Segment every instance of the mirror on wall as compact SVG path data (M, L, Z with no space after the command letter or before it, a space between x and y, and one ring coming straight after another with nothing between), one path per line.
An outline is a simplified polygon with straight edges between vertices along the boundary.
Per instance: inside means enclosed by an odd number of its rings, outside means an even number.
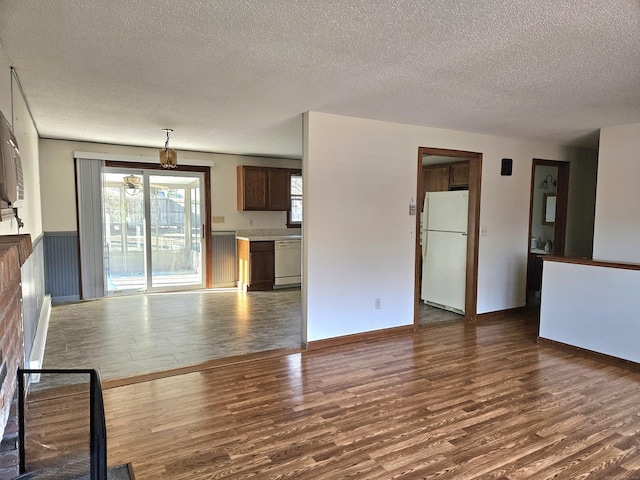
M556 194L548 193L544 195L543 210L543 225L551 225L555 224L556 208Z

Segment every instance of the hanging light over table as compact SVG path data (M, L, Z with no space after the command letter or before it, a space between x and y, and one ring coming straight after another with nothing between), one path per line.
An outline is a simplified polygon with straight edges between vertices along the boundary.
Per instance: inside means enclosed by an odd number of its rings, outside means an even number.
M166 139L164 149L160 150L159 154L160 156L160 163L163 168L170 169L175 169L177 166L177 155L176 151L168 148L169 142L170 134L174 129L163 129L164 132L166 132Z
M137 195L141 190L141 177L134 175L129 175L122 178L125 185L125 193L126 193L132 196Z

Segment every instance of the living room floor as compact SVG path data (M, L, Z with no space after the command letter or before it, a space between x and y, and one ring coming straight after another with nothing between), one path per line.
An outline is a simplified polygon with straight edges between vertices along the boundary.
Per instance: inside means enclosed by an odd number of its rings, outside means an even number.
M537 344L537 316L533 311L477 323L449 322L428 325L414 333L240 363L104 390L109 442L109 466L132 461L136 477L178 480L241 478L313 480L347 478L359 479L424 478L459 479L491 478L510 479L638 478L640 474L639 374Z

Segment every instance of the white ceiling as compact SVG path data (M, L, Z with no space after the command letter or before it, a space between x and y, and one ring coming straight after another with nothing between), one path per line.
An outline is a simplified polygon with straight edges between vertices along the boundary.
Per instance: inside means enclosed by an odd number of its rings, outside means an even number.
M0 0L0 41L8 59L16 69L42 137L159 147L164 144L164 127L174 128L170 145L176 149L300 158L302 150L302 112L313 111L512 137L593 146L599 127L640 122L640 0L136 0Z

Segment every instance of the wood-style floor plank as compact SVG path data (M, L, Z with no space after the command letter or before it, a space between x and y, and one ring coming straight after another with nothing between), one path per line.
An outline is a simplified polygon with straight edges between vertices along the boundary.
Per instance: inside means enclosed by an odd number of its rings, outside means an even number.
M481 324L454 322L430 325L413 334L251 361L105 390L110 465L132 462L137 479L340 479L344 478L365 479L463 479L640 478L640 374L536 344L537 325L530 316L515 315Z

